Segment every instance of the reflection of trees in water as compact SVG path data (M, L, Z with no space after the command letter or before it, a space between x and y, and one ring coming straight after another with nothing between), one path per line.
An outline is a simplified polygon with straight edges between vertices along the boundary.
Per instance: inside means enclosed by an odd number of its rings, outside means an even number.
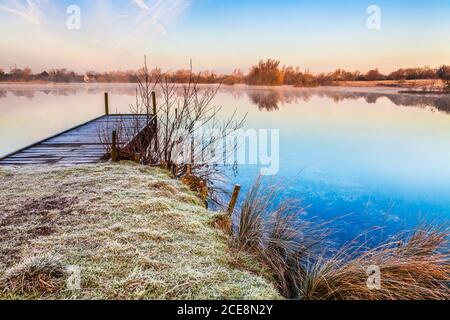
M435 100L434 105L438 110L443 111L447 113L450 113L450 99L449 97L446 97L442 98L436 99L436 102Z
M387 98L393 103L398 106L419 107L425 108L428 107L434 108L443 112L450 113L450 95L425 95L401 94L394 92L364 92L359 89L340 90L323 88L323 89L269 88L241 86L222 86L220 91L230 95L238 100L247 95L252 103L257 106L260 110L273 111L279 110L280 105L307 102L313 97L326 98L338 103L348 100L354 100L363 99L370 104L375 104L381 98ZM136 88L132 85L93 85L75 84L64 87L37 87L3 88L0 91L0 98L6 98L9 92L15 96L33 99L36 93L41 93L51 96L66 96L75 95L81 93L86 93L94 95L99 95L106 91L116 95L120 95L135 96ZM177 95L184 95L184 88L181 84L177 91ZM160 96L158 89L156 94ZM212 86L203 86L209 88Z
M35 97L36 93L42 93L49 96L68 96L77 94L78 90L73 89L69 89L47 90L25 89L13 89L9 90L5 90L5 93L10 92L13 96L20 97L25 97L29 99L33 99ZM6 97L6 93L5 95L0 96L0 98Z
M279 109L278 103L280 103L283 99L280 94L279 92L273 91L267 91L263 92L249 92L248 95L250 99L253 104L257 105L260 110L271 111L278 111Z
M240 90L228 91L223 89L221 90L227 91L227 94L230 94L234 99L239 100L246 96L246 92L244 90Z
M40 93L44 94L48 96L67 96L76 95L81 93L85 93L94 95L98 95L102 94L107 91L119 95L127 95L134 96L136 91L136 87L101 87L103 86L95 87L89 87L82 85L74 86L51 88L39 88L35 87L23 88L25 87L17 88L6 88L1 91L6 94L0 95L0 98L6 97L6 95L8 92L15 96L22 97L34 98L36 93Z
M301 102L307 102L314 96L331 99L337 104L346 100L354 100L363 99L369 104L376 104L380 98L387 98L394 104L398 106L415 107L431 107L450 114L450 96L401 94L397 93L379 93L357 92L351 92L319 90L287 90L265 89L259 90L249 90L247 93L252 103L258 106L259 109L270 111L278 110L280 104L289 104Z
M87 93L96 95L101 94L106 91L112 92L113 93L117 95L121 95L134 96L136 95L136 88L138 87L131 87L125 86L127 87L123 87L103 88L97 88L99 87L93 88L89 88L85 90Z
M25 90L15 90L17 91L12 91L12 94L17 97L24 97L31 100L32 99L33 99L35 95L35 91Z
M260 110L273 111L279 110L279 105L289 104L293 104L301 102L308 102L314 96L318 93L308 91L300 92L293 90L262 89L250 89L245 91L253 104L257 105Z
M24 96L32 98L37 93L42 93L49 96L67 96L76 95L82 93L86 93L90 95L100 95L105 92L109 92L115 95L119 95L136 96L136 86L131 86L127 85L121 86L101 86L103 85L95 86L86 85L80 84L82 85L69 85L66 87L56 87L49 89L48 87L44 88L34 87L25 88L27 87L13 88L15 87L4 89L5 95L0 97L6 97L6 93L9 92L15 96ZM184 92L184 88L181 85L176 92L178 96L183 96ZM157 87L157 89L157 96L161 95Z

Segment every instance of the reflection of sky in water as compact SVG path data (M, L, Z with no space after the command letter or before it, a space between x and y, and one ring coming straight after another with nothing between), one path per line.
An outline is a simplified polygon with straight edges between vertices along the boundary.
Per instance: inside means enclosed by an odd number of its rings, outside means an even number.
M248 113L247 128L280 129L280 171L279 176L285 184L284 196L304 199L309 215L325 219L346 216L336 222L338 240L348 239L373 226L385 226L386 230L377 234L381 237L401 229L410 228L425 220L448 220L450 209L450 98L446 96L418 96L397 94L395 89L350 89L340 88L318 89L271 89L239 87L223 87L215 100L216 105L224 106L224 113L231 113L236 107L241 114ZM129 104L134 102L134 85L68 85L64 86L50 86L20 87L0 86L0 154L6 153L103 113L102 91L111 91L111 107L125 113L129 110ZM257 168L241 166L236 181L246 187L258 174Z

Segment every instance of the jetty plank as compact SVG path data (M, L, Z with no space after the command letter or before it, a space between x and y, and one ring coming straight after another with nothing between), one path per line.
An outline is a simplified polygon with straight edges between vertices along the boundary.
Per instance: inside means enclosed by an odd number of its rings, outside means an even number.
M102 136L115 130L120 132L120 140L116 143L120 148L132 142L136 136L149 127L154 118L146 115L105 115L42 141L8 155L0 159L0 166L44 165L74 165L101 162L105 155L108 146Z

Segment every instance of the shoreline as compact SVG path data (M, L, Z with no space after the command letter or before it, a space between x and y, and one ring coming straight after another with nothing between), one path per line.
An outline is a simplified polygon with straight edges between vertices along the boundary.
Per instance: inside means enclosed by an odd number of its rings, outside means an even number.
M298 88L303 89L326 88L374 88L387 89L385 88L394 89L410 89L400 93L417 93L412 90L421 90L424 88L442 88L442 83L440 80L426 79L424 80L394 80L372 81L344 81L336 82L332 85L324 86L306 87L286 85L276 86L257 85L237 84L230 85L222 83L200 83L199 85L205 86L208 85L220 85L226 87L234 87L245 86L259 88ZM113 86L122 85L137 85L137 83L131 82L54 82L44 81L14 82L4 81L0 83L0 87L5 86L20 85L24 86L41 85L54 85L61 86L68 85L66 86L75 85L100 85L104 86L109 85ZM182 85L185 83L177 83L177 85ZM431 92L434 93L442 94L441 92ZM422 91L416 91L422 93Z

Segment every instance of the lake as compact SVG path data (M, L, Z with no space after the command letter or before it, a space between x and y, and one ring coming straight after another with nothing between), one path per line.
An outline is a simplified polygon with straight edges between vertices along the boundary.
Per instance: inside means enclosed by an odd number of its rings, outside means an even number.
M382 227L375 237L382 239L395 232L411 228L423 222L446 222L450 216L450 96L440 96L399 94L396 88L316 88L312 89L281 87L273 88L240 86L230 87L223 86L213 103L229 114L236 109L240 115L248 114L246 124L247 128L278 129L280 133L280 172L274 179L283 181L283 197L302 198L308 216L325 220L338 218L334 224L334 239L338 242L347 241L375 226ZM110 109L122 113L129 113L129 105L135 101L133 84L69 84L65 85L0 85L0 156L103 114L103 92L110 92ZM236 177L231 178L230 184L240 183L245 190L258 174L258 168L253 166L241 166Z

